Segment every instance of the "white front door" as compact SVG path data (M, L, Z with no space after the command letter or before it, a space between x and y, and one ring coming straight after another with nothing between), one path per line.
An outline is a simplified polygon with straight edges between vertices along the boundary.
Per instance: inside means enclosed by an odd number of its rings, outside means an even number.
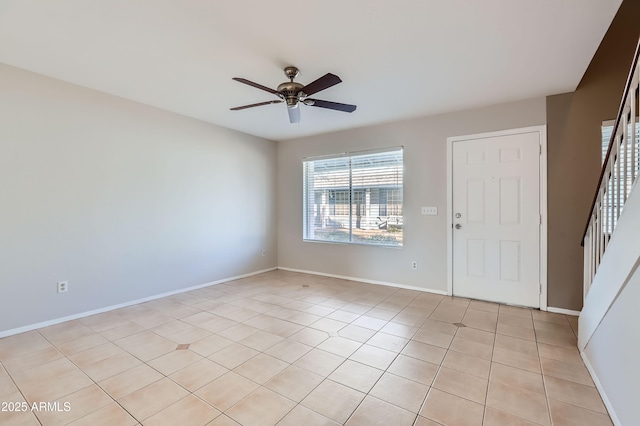
M453 294L458 296L538 308L540 304L540 132L530 132L468 140L452 141L452 166L453 262Z

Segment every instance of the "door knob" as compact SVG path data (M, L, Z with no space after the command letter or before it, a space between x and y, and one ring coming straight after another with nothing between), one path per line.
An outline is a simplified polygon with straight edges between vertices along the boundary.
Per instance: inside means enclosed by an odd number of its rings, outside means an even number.
M461 227L461 224L457 223L456 225L455 223L455 228L457 229L461 229L462 225Z

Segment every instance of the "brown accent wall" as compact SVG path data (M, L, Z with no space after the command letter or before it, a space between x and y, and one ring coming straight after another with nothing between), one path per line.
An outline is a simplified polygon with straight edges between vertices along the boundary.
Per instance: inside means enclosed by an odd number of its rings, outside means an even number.
M631 63L640 32L640 0L624 0L575 92L546 97L548 153L548 306L575 310L582 308L583 252L580 243L599 176L601 164L601 122L616 118Z

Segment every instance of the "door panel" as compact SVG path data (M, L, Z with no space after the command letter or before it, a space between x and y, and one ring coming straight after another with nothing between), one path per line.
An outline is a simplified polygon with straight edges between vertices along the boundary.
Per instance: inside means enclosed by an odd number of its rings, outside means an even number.
M539 132L526 133L452 142L453 160L453 294L460 296L539 308L540 265L539 254L540 241Z
M467 247L467 276L472 277L477 277L481 278L485 277L485 265L486 241L481 239L469 239L466 241Z

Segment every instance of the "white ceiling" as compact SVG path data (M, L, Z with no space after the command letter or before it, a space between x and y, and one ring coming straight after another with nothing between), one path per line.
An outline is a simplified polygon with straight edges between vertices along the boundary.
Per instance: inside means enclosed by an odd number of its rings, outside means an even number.
M280 140L528 98L573 91L579 82L622 0L269 0L0 0L0 62L265 138ZM273 88L286 79L281 69L289 64L302 70L297 81L306 84L329 72L339 75L344 82L313 96L320 99L359 105L353 114L302 106L302 123L290 125L284 104L231 112L228 108L277 98L271 94L230 80L239 76Z

